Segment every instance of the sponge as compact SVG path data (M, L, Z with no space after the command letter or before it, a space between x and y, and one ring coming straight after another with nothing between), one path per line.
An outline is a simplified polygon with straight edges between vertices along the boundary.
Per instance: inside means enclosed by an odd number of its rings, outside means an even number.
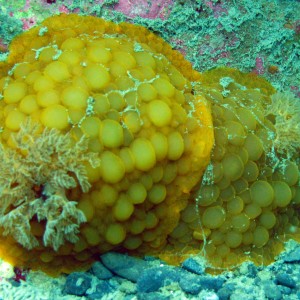
M279 136L289 136L282 126L283 118L273 116L286 116L282 102L284 98L283 94L276 95L273 87L263 79L251 74L245 74L233 69L220 68L203 73L201 80L202 85L196 87L197 92L207 97L211 103L214 127L215 143L211 155L211 161L206 170L202 181L196 186L189 200L189 205L182 211L180 221L171 236L170 242L180 256L186 253L199 253L199 248L206 255L210 264L210 271L215 272L221 268L233 268L243 261L251 258L256 264L270 263L283 247L283 242L290 238L299 239L299 149L297 140L289 145L284 141L280 143ZM290 119L285 120L293 125L299 117L298 109L291 110L291 105L297 106L298 101L292 104L289 94L286 98L286 110L290 112ZM223 91L222 78L232 78L225 95ZM167 252L160 257L171 261L175 259ZM185 227L184 236L175 234ZM275 99L277 104L271 109L271 103ZM274 111L276 106L279 111ZM186 251L186 245L190 245ZM169 252L174 253L173 249Z
M0 135L1 155L4 159L0 165L1 197L6 197L0 206L0 251L6 259L24 266L43 270L52 274L85 268L92 262L96 253L102 253L116 248L137 253L149 253L164 248L169 235L178 223L181 211L187 206L189 194L195 184L200 180L209 161L214 140L210 107L206 99L193 94L191 82L200 78L200 74L192 70L191 64L161 39L142 27L125 23L116 24L93 17L63 14L46 19L41 25L22 34L12 42L10 54L6 67L1 67L0 90L4 98L0 103L0 125L3 129ZM23 174L17 178L6 174ZM16 228L14 219L20 220ZM40 33L42 27L47 29Z

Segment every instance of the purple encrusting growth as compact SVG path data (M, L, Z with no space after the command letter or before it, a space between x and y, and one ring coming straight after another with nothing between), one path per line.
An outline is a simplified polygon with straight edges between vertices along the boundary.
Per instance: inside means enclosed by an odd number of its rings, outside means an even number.
M172 0L158 0L154 1L140 0L130 0L132 1L124 0L120 0L119 3L115 4L114 9L122 13L131 18L138 17L147 18L152 19L159 18L163 20L169 16L171 10L171 6L174 1Z
M0 20L10 16L14 19L16 26L15 34L20 32L20 19L23 23L23 29L27 29L40 22L45 18L56 13L75 13L99 16L116 22L125 21L143 25L160 35L176 49L182 52L198 71L204 71L222 65L233 67L246 72L252 72L265 77L279 90L290 90L299 97L300 93L299 81L300 77L300 49L299 45L300 35L300 1L262 0L258 1L242 0L237 1L233 0L191 1L170 0L166 1L158 0L153 1L121 0L98 0L94 1L66 0L45 0L41 1L33 0L21 1L19 0L2 5L0 12ZM0 29L0 36L3 44L8 44L14 34Z

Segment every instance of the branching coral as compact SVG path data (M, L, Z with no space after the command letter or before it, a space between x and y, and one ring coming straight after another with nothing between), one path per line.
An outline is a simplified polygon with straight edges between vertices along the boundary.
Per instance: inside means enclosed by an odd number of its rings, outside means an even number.
M38 222L44 221L46 222L43 240L45 246L50 246L57 250L67 240L73 242L77 241L78 228L85 219L83 212L76 207L77 202L68 200L66 196L66 190L79 185L84 193L90 189L83 163L88 162L95 167L99 162L95 155L87 152L87 139L82 137L76 144L69 134L62 135L55 129L45 129L39 133L39 126L28 121L15 136L15 149L8 148L0 144L0 155L2 159L0 166L0 184L1 188L0 195L1 199L0 206L0 223L4 230L4 235L10 234L22 245L29 250L39 244L37 239L32 233L31 220L36 218Z

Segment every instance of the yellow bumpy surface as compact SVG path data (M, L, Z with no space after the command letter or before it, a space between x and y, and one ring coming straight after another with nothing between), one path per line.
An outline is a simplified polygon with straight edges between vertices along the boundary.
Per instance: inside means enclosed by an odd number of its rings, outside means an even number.
M300 142L299 129L300 113L298 100L290 94L275 93L274 88L263 79L251 74L245 74L233 69L220 68L202 74L201 83L198 92L204 94L212 104L215 143L211 156L211 161L200 184L196 186L188 205L181 214L180 222L170 236L171 251L161 257L172 260L175 246L179 253L200 253L208 258L214 269L232 267L250 258L257 264L267 264L273 261L275 256L283 249L283 242L291 238L299 239L299 208L300 200L299 169L300 163L299 148Z
M161 39L142 27L123 23L118 25L97 18L74 15L61 15L49 18L40 25L16 38L12 43L8 60L0 66L0 102L1 150L7 161L2 163L0 178L7 189L3 190L0 219L2 236L0 245L1 255L16 264L36 268L41 268L49 272L67 272L91 262L94 255L118 247L141 252L150 252L165 246L167 236L178 224L181 211L186 208L190 191L201 178L210 158L210 152L214 142L210 108L204 96L194 96L191 82L199 79L199 74L192 70L191 65ZM25 226L23 231L15 231L12 221L16 211L23 217L18 226ZM27 194L20 200L12 189L25 185ZM16 172L22 168L22 180L16 176L7 182L10 171ZM222 218L219 211L211 211L206 218L209 225L211 214ZM67 140L57 149L61 136ZM59 172L61 165L66 169L65 173ZM51 223L57 217L59 226ZM100 164L92 164L92 156ZM87 144L80 147L83 137ZM240 161L239 156L236 160L237 168ZM40 171L46 163L48 167Z

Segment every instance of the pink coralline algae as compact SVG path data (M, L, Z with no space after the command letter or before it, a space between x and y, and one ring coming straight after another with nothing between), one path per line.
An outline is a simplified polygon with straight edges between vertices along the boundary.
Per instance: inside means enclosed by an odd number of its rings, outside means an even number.
M120 0L119 3L114 6L114 9L130 17L134 17L139 16L144 18L155 19L155 18L166 19L169 15L170 11L170 7L173 3L173 0L156 0L152 1L142 0Z
M290 89L293 94L297 97L300 98L300 88L296 86L291 86Z
M63 5L59 7L59 12L62 13L69 13L70 12L68 8L65 6Z
M0 39L0 52L4 52L8 50L6 49L8 49L6 44L4 44L2 39Z
M227 9L224 7L222 3L218 3L216 4L212 2L214 1L206 1L205 4L208 7L214 12L214 17L216 18L220 17L222 13L225 13L227 16L228 12Z
M21 20L23 23L23 30L27 30L34 26L36 23L36 18L32 17L26 19L24 18L21 19Z
M255 67L253 71L255 73L258 75L261 75L265 73L264 61L262 57L257 57L255 61Z

